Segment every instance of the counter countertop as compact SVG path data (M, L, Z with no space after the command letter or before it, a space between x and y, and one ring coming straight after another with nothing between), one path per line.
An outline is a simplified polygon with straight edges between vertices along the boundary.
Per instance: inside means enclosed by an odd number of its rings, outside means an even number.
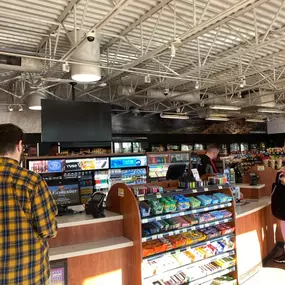
M104 212L106 217L94 219L91 215L87 215L84 213L80 213L78 214L61 216L57 217L58 227L59 228L60 228L85 225L90 224L100 223L114 221L123 219L122 215L105 210Z
M241 188L256 189L260 189L266 186L265 185L265 184L252 185L248 184L238 183L233 185L236 186L237 186Z
M271 204L271 197L269 196L265 196L257 200L246 200L250 203L243 205L236 205L236 218L240 218L244 216L249 215L262 209L266 207Z
M50 248L49 256L49 260L51 261L68 258L76 257L84 255L91 254L124 248L133 246L134 242L124 237L114 237L116 238L111 238L95 242L91 242L60 247Z

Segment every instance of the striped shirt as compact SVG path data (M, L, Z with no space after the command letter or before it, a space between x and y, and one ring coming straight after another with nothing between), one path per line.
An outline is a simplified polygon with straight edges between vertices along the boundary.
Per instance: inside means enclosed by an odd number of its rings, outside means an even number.
M57 232L57 225L55 217L57 213L57 207L55 202L43 179L37 174L20 167L17 161L7 158L0 157L0 285L41 285L46 284L50 275L47 238L55 237Z

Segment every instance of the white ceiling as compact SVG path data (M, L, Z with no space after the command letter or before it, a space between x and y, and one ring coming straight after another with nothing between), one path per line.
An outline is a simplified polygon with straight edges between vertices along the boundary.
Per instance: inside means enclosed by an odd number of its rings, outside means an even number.
M94 29L101 34L101 59L102 81L107 83L106 87L100 87L99 83L76 86L77 99L112 103L114 111L120 115L130 113L135 109L148 116L165 111L175 112L177 110L188 113L191 117L204 116L208 105L214 103L240 105L243 109L241 116L256 116L257 105L265 102L283 108L285 73L285 0L140 0L0 0L0 56L19 56L23 59L42 59L43 67L37 72L26 70L17 70L0 64L0 89L16 104L24 104L32 88L44 88L52 98L70 99L70 75L61 71L62 63L72 61L72 53L86 40L85 35L79 44L72 44L65 33L77 28L87 32ZM175 57L171 57L170 45L174 40L182 42L177 48ZM240 79L246 77L246 86L240 88ZM152 83L145 83L145 75L150 75ZM165 88L170 89L169 96L164 96L162 92ZM122 85L128 91L121 93ZM199 90L195 89L198 80ZM239 98L240 90L243 98Z

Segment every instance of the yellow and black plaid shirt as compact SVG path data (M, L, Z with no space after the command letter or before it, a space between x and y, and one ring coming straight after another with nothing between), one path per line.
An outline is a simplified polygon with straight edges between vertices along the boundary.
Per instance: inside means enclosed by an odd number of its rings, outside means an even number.
M57 206L46 184L41 177L37 174L22 168L16 161L11 159L0 157L0 285L44 285L48 280L50 274L49 269L48 244L45 238L55 237L57 232L57 225L55 217L57 213Z

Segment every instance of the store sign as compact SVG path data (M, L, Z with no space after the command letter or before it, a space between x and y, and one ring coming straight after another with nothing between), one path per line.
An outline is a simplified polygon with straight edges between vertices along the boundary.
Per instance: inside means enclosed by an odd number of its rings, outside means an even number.
M131 156L129 157L111 157L110 159L111 169L120 168L125 168L138 167L142 167L147 165L147 160L146 156Z
M63 170L63 168L64 160L42 160L40 161L29 161L29 170L39 173L51 173L62 172Z
M62 172L63 168L62 170L63 166L62 168L63 165L62 160L48 160L48 170L49 174L51 172Z
M108 169L109 167L109 162L108 158L91 158L89 159L67 159L66 161L65 170L68 171L76 171L80 170L82 171L95 170Z

